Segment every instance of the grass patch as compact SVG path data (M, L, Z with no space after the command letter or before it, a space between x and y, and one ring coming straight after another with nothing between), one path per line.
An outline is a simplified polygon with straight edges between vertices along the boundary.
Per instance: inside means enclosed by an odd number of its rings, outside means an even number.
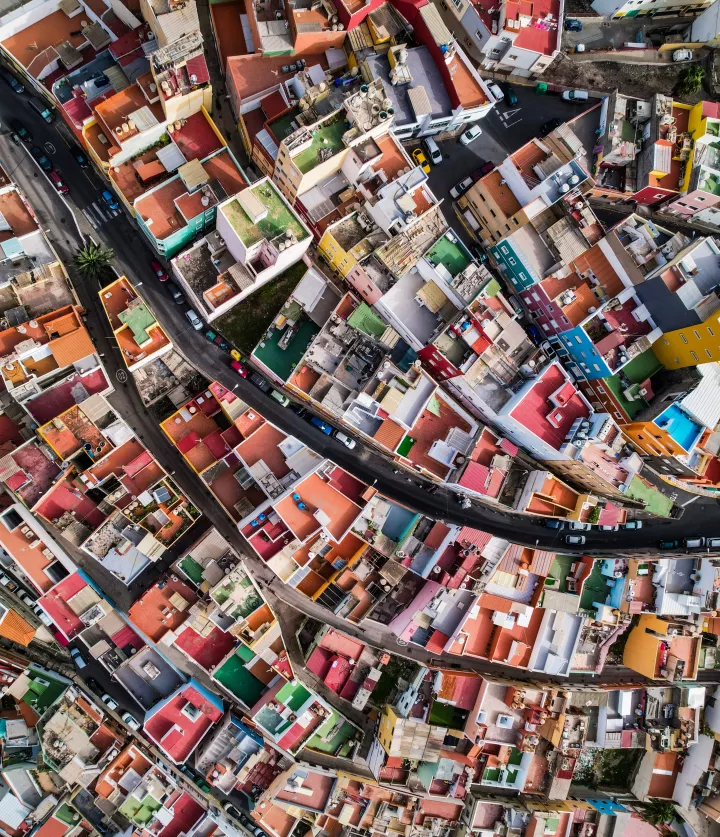
M401 678L411 683L417 668L414 663L401 660L393 656L388 664L383 667L381 676L372 694L372 702L379 707L383 706L392 692L398 685L398 683Z
M604 750L594 765L599 787L607 787L628 788L630 782L634 777L638 765L644 754L643 749L620 749Z
M671 499L654 487L650 485L636 475L631 481L626 492L626 496L630 499L646 503L645 511L660 517L669 517L673 503Z
M224 315L215 321L214 328L238 349L248 355L252 352L295 287L307 270L306 264L301 260L252 294Z

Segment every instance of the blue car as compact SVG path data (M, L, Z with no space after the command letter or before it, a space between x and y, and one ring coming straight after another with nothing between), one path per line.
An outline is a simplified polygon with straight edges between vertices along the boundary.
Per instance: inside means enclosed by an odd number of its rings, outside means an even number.
M102 193L102 198L110 210L116 210L120 207L116 199L109 190L104 190Z
M313 417L310 421L311 425L312 424L328 436L332 434L332 427L321 419L317 417Z

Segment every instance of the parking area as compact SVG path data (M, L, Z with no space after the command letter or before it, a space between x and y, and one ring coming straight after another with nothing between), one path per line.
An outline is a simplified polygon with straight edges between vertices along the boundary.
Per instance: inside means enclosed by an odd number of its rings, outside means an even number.
M592 160L592 150L595 145L600 116L600 100L593 99L581 105L565 102L558 94L536 95L533 88L515 85L518 101L517 106L509 107L504 102L498 104L479 124L484 133L470 145L465 147L455 139L439 143L444 159L442 164L433 166L429 178L429 184L437 198L443 200L442 208L446 219L467 243L469 241L455 215L449 190L486 161L498 164L509 155L538 135L541 125L550 119L557 118L563 121L572 121L572 126L586 150L586 157L578 162L589 168ZM419 146L419 142L407 148L413 148Z

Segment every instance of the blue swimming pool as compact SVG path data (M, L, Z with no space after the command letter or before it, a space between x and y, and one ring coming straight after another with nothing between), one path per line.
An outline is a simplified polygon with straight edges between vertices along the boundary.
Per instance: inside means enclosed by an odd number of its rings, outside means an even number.
M672 404L655 419L654 423L669 434L685 451L690 452L694 447L704 428L694 420L676 404Z

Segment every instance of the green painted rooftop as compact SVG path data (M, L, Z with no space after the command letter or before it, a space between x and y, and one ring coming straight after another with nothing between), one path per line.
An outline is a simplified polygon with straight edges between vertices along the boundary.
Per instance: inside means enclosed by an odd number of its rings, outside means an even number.
M348 129L345 119L341 117L311 130L313 135L311 144L292 158L294 163L303 174L307 173L320 163L319 153L321 149L331 150L334 155L345 147L342 138Z
M129 308L119 314L119 318L121 322L129 327L132 332L135 341L140 347L151 338L147 330L156 323L156 319L144 303L141 303Z
M253 196L263 204L267 211L267 215L255 224L236 197L220 209L245 246L249 248L264 239L272 239L289 229L299 241L307 239L308 235L294 213L286 204L273 184L269 180L248 188Z

